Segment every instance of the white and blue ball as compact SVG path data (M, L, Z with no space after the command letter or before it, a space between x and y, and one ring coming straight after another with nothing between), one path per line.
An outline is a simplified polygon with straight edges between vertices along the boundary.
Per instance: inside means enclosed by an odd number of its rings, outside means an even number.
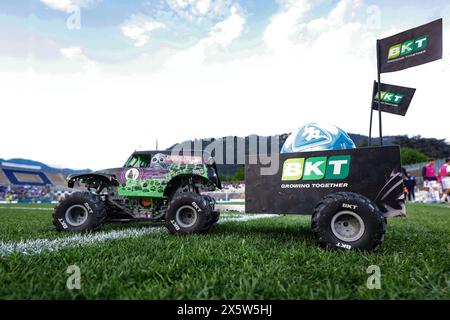
M285 142L281 150L281 153L286 153L306 151L330 150L347 149L353 149L357 147L347 133L335 126L329 124L317 123L309 123L292 132Z

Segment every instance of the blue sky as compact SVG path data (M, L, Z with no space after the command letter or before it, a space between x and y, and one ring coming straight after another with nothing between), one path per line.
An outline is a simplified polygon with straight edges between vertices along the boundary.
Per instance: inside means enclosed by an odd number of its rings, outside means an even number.
M32 53L38 59L53 59L60 54L57 46L82 46L85 54L103 62L115 63L125 59L132 59L142 53L154 53L163 48L187 48L209 33L210 27L227 16L229 7L235 5L246 19L245 30L233 45L240 48L256 46L260 44L264 30L273 15L278 10L280 1L268 0L244 0L238 1L222 0L223 6L220 13L194 14L192 19L188 19L170 5L170 1L162 0L133 1L107 0L4 0L0 1L0 36L5 40L0 48L0 55L18 57ZM364 2L364 6L377 5L382 11L382 20L383 28L407 26L441 17L446 7L446 0L419 1L421 0L396 1L394 8L390 0L369 0ZM147 19L163 23L165 27L151 32L151 40L141 47L130 46L130 40L120 32L120 26L133 15L143 15ZM66 22L73 12L55 8L52 4L60 2L80 5L80 28L74 30L66 27ZM323 16L339 3L339 0L312 1L315 9L309 11L304 18L311 19ZM35 40L32 45L24 46L24 36ZM43 50L41 41L47 41L48 47ZM403 12L401 16L396 13Z
M0 154L3 158L26 157L64 166L101 168L121 164L129 152L137 148L152 148L157 137L163 148L186 139L255 134L267 135L288 132L309 121L322 121L337 125L349 132L367 134L369 103L375 73L375 40L442 17L444 21L444 59L427 65L383 76L383 82L418 88L406 118L384 114L384 134L417 134L450 140L448 128L448 111L443 111L450 81L450 52L446 45L449 40L450 2L445 0L376 1L372 0L142 0L130 1L108 0L0 0L0 85L3 89L0 104L12 119L19 119L24 128L17 133L14 140L1 141ZM89 122L85 118L109 123L113 129L101 147L90 141ZM55 145L86 150L95 160L76 154L55 151ZM37 133L52 143L30 144L30 137ZM7 132L17 131L17 124L10 120L2 129ZM130 123L123 118L135 119Z
M143 52L154 52L163 47L183 48L190 46L207 34L211 26L223 19L228 13L229 6L237 2L225 1L223 13L199 15L190 20L171 8L166 1L161 0L145 1L127 1L109 0L88 2L88 6L80 9L80 29L71 30L66 27L66 21L72 14L61 10L56 10L43 1L37 0L22 1L12 0L3 0L0 4L0 26L2 30L3 36L8 35L8 46L19 47L17 52L3 48L0 54L19 55L31 53L42 59L48 58L36 47L23 47L23 35L27 35L38 39L45 38L62 46L69 46L74 45L81 46L87 54L105 62L116 62L117 60L130 59ZM257 38L277 7L276 2L268 1L261 5L257 5L257 0L238 2L239 11L246 15L247 39L241 41L253 42L253 38ZM152 39L142 47L130 46L130 42L120 31L120 26L133 15L144 15L147 19L164 23L166 27L152 33ZM49 58L54 58L53 52L48 52Z

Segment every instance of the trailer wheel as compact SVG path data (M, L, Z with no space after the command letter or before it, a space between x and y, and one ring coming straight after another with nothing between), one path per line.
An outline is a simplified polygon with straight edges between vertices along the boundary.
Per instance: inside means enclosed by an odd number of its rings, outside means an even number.
M58 231L71 231L75 232L94 231L100 228L105 223L107 216L107 211L103 202L99 196L90 192L84 191L82 192L75 192L67 196L55 207L53 215L53 223Z
M206 228L210 219L211 209L209 205L200 194L190 192L185 192L177 196L170 202L166 217L166 227L170 233L187 234L198 233L202 233Z
M312 229L316 239L320 246L330 249L372 251L376 250L383 241L386 228L386 220L376 205L367 198L359 194L350 192L340 192L325 196L317 205L312 216Z

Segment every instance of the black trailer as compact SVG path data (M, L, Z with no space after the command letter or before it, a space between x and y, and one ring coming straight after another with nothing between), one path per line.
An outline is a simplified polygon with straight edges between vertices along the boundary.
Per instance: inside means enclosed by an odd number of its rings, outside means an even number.
M263 171L264 165L260 164L256 155L248 157L246 167L246 182L245 205L247 213L306 214L312 214L312 229L318 243L324 247L334 249L351 249L373 251L383 242L386 226L386 217L405 216L405 211L400 153L400 148L396 146L372 147L342 150L333 150L279 154L279 169L275 174L265 175Z

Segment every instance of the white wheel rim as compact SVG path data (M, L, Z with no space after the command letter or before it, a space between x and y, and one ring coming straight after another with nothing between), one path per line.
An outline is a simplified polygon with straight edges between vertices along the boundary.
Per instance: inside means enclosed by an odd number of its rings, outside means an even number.
M86 208L82 205L73 205L66 210L65 214L65 218L66 222L72 226L76 226L74 227L80 226L86 222L88 217L88 212Z
M178 209L176 213L175 218L176 221L179 226L185 228L189 228L193 226L196 223L198 216L197 212L192 206L188 205L184 205Z
M334 215L331 222L331 229L334 235L340 240L347 242L353 242L359 240L365 232L365 225L363 221L359 215L354 212L350 211L341 211Z

